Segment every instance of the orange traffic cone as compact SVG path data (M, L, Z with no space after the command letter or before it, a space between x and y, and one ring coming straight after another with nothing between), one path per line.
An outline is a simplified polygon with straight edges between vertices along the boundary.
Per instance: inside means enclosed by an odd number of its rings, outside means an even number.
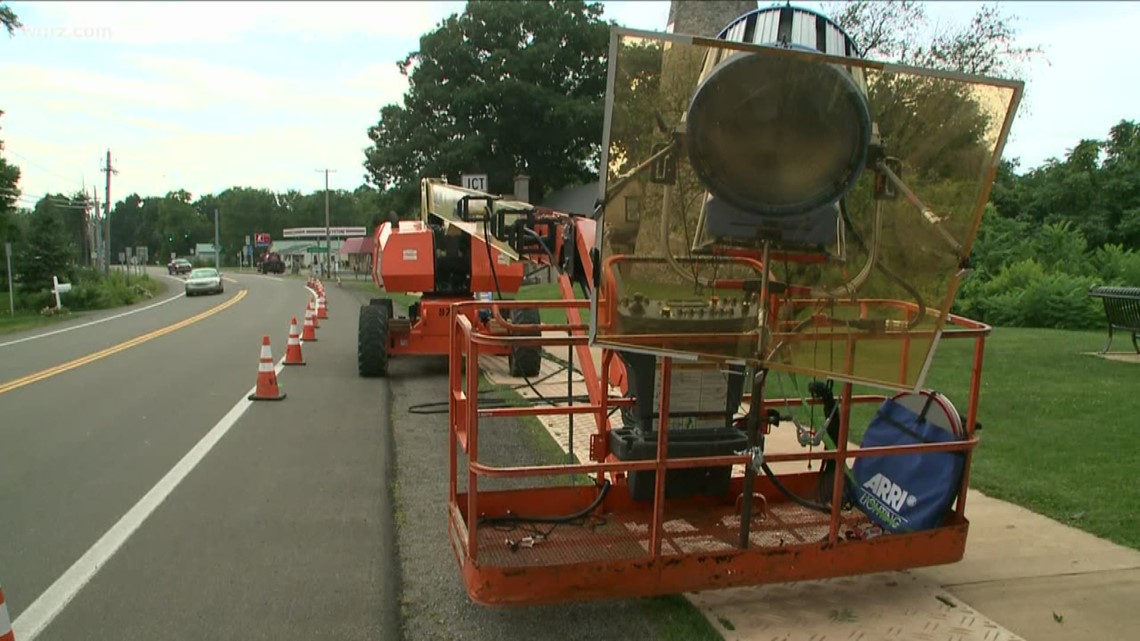
M311 312L312 322L314 329L320 329L320 324L318 318L317 311L317 307L313 299L307 303L306 310L307 313Z
M316 311L318 319L328 319L327 307L325 298L323 294L318 297L317 302Z
M300 341L300 337L295 316L291 320L286 356L283 364L287 366L292 365L306 365L302 353Z
M273 359L270 347L270 340L268 336L263 336L255 392L248 397L249 400L281 400L285 398L285 393L281 392L278 386Z
M316 342L317 340L313 318L312 309L306 309L305 318L301 340L305 342Z
M2 587L0 585L0 641L14 641L15 637L11 626L11 622L5 600Z

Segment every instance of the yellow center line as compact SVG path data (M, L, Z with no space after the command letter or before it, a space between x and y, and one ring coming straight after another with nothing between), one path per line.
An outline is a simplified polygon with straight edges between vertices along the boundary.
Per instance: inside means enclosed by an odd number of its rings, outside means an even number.
M0 385L0 394L5 393L79 367L123 351L188 326L218 313L234 305L243 299L247 294L249 290L242 289L232 298L216 306L196 315L178 322L105 349L74 360Z

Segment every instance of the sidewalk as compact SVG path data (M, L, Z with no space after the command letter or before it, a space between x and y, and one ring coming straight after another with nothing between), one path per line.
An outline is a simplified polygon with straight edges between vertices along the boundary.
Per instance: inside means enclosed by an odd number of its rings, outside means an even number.
M966 517L972 521L964 560L952 565L844 578L723 590L686 595L728 641L797 641L905 639L949 641L1025 641L1121 640L1136 638L1140 617L1140 552L1117 545L971 489L967 497ZM576 422L573 432L573 453L584 460L594 422L583 416ZM570 429L565 416L540 417L551 436L566 452ZM514 386L523 382L507 375L505 359L486 358L484 368L491 381ZM536 386L543 395L564 396L568 388L564 373ZM794 429L780 427L769 438L776 450L788 450L794 443ZM538 380L559 367L545 360ZM573 385L575 394L586 393L579 375ZM536 395L524 386L518 390L525 398Z

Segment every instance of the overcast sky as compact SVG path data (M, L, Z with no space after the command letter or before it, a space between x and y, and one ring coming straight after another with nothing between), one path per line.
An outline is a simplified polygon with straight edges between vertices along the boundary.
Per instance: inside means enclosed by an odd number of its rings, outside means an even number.
M463 9L464 2L180 3L171 2L9 2L26 27L13 38L0 35L0 131L7 159L21 167L25 207L47 192L68 192L102 183L101 163L108 146L119 174L113 178L112 198L118 200L131 192L156 196L181 187L196 197L236 185L308 192L323 187L322 168L336 169L329 186L350 190L362 184L366 128L377 121L380 106L399 100L407 85L395 66L441 18ZM1103 138L1120 119L1140 119L1140 85L1137 81L1134 25L1140 24L1140 2L1006 2L1001 9L1016 16L1024 44L1043 44L1047 57L1029 67L1026 96L1005 155L1020 158L1023 169L1062 155L1081 138ZM670 2L607 2L605 17L634 28L664 31ZM926 8L932 20L964 25L978 5L970 2L930 2Z

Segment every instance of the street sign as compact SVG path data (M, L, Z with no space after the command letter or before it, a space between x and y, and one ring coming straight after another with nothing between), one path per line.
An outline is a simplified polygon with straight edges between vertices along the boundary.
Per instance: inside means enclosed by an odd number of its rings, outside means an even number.
M323 238L326 236L326 227L303 227L301 228L294 228L284 229L282 233L282 238ZM355 237L368 235L366 227L329 227L327 230L327 235L331 237Z
M486 192L488 187L488 178L486 174L461 174L461 186L465 188L479 191Z

